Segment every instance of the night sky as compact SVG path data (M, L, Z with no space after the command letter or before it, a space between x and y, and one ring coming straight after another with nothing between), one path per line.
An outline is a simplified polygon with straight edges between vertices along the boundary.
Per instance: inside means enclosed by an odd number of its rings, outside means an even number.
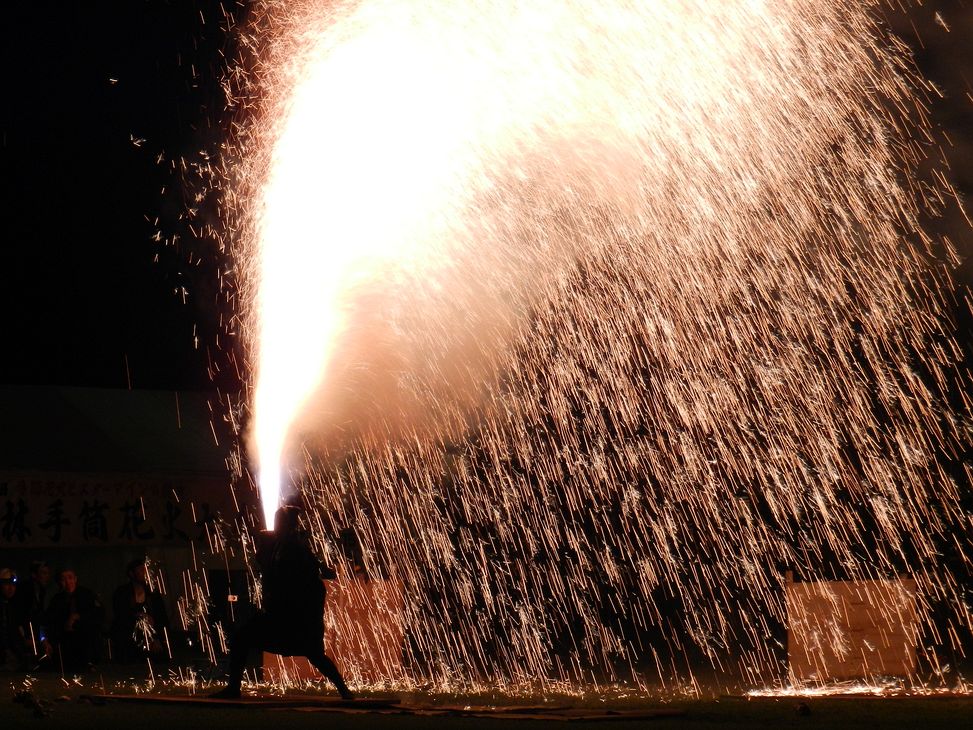
M169 161L196 160L201 150L217 150L224 114L219 82L232 41L225 31L224 7L242 20L246 10L230 0L133 0L126 2L22 2L5 6L4 101L2 105L3 237L0 260L4 344L0 361L0 384L67 385L121 388L232 389L240 385L223 352L212 347L220 331L221 300L214 288L215 243L197 238L180 217L187 207L187 188ZM951 134L954 184L965 193L973 193L971 63L973 11L965 0L927 3L895 26L916 49L920 66L948 92L932 111ZM963 250L971 250L969 233L953 217L943 224ZM950 27L948 32L935 18L937 10ZM920 44L911 26L920 30Z
M168 161L196 158L200 149L211 149L219 140L221 52L226 42L219 2L151 1L88 3L17 2L5 8L4 70L6 78L2 120L2 165L5 180L2 302L4 338L0 383L150 388L210 388L206 345L214 341L217 316L214 300L202 301L210 271L187 269L188 254L213 243L193 240L180 216L186 206L186 189ZM178 246L152 240L158 230L165 239L180 234Z

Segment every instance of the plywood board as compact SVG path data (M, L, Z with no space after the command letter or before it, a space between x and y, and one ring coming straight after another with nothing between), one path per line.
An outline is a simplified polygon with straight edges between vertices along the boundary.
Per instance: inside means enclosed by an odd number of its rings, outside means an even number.
M910 577L890 580L851 581L787 582L785 589L788 620L788 655L792 680L799 682L864 678L878 676L907 676L915 673L917 640L916 583Z

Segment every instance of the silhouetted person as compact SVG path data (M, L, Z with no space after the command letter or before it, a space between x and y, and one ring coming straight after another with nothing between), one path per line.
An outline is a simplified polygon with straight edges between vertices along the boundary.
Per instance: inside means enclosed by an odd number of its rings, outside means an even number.
M44 664L45 659L50 663L52 648L47 636L47 612L54 592L51 567L44 561L36 560L31 562L29 578L18 583L17 598L21 604L26 623L26 636L42 668L53 666L49 663Z
M148 656L158 658L162 655L164 636L163 632L168 626L168 617L162 596L148 586L148 571L144 560L137 560L130 563L127 568L128 581L116 589L113 595L113 613L111 633L116 660L124 663L144 658Z
M336 577L333 571L324 568L311 551L304 537L298 529L298 508L285 505L276 512L274 533L262 533L262 543L257 551L256 559L262 575L263 612L256 615L235 632L231 641L230 674L227 687L213 696L219 698L239 698L243 673L249 651L257 649L285 656L303 656L336 686L342 698L349 699L353 697L335 664L324 652L324 616L325 588L321 577Z
M8 568L1 568L0 573L0 667L22 670L26 670L31 656L30 643L27 633L25 603L17 596L18 588L16 572Z
M55 660L59 659L64 671L89 670L100 658L104 611L101 601L94 592L78 584L77 576L73 569L67 568L60 571L58 579L61 591L52 598L48 612L48 638L52 647Z
M42 637L46 636L46 613L53 594L51 583L51 569L45 561L32 561L30 577L18 584L18 597L23 603L27 616L28 623L39 641L43 641Z

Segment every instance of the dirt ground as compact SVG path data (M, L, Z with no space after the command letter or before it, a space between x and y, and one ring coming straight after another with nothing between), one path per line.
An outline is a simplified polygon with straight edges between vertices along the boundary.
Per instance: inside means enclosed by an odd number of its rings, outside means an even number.
M573 727L618 727L746 729L755 728L866 728L870 730L917 728L924 729L973 727L973 696L901 697L744 698L727 696L708 699L647 699L605 700L595 697L505 700L412 693L398 697L399 704L385 708L342 706L329 692L264 695L274 703L270 707L256 698L234 705L209 703L103 700L99 694L132 694L134 687L117 677L66 681L52 676L29 678L0 674L0 728L126 728L130 730L179 730L191 728L248 730L282 724L289 728L348 728L366 730L410 730L414 728L540 728L568 723ZM189 689L160 685L146 692L147 697L190 697ZM374 705L375 696L364 693L360 705ZM294 699L313 706L280 707Z

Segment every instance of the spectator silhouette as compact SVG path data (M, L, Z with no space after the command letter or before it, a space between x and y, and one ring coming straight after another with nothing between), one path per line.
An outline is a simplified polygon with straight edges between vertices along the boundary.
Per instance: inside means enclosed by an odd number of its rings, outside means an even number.
M72 568L65 568L60 571L58 578L61 591L52 598L48 613L48 625L49 637L55 656L59 657L63 671L81 671L89 669L101 659L102 625L105 611L99 597L92 591L78 584L78 577Z
M256 559L262 575L263 612L257 614L234 633L231 642L230 673L227 687L212 696L218 698L236 698L240 696L242 678L248 651L258 649L284 656L303 656L335 685L342 698L349 699L353 697L335 664L324 652L324 615L325 589L322 576L335 578L334 570L325 569L311 551L305 538L298 528L298 508L286 505L276 512L274 533L262 533Z
M27 669L31 653L29 648L30 644L28 637L25 604L17 595L18 589L16 573L9 568L1 568L0 573L0 667L22 670Z
M113 595L113 614L111 634L116 659L124 663L148 657L160 658L163 650L164 632L168 627L168 617L162 596L149 586L147 566L144 560L131 561L127 568L128 581L116 589Z
M53 594L51 583L51 569L46 562L37 560L31 563L30 577L19 584L17 592L19 598L22 602L27 615L27 619L36 637L43 641L42 637L46 636L45 627L46 613Z

